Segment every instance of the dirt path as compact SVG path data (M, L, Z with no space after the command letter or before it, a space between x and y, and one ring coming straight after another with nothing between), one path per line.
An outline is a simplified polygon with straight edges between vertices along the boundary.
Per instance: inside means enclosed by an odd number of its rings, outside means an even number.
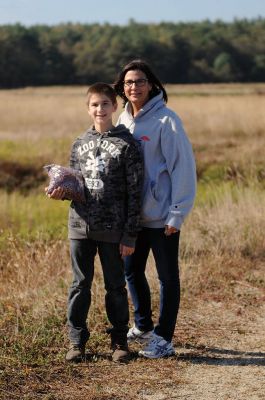
M177 385L173 385L155 393L142 396L146 400L169 400L173 399L198 400L264 400L265 396L265 306L261 306L254 314L252 309L246 314L237 315L239 310L222 310L221 304L207 303L201 310L201 318L195 317L206 322L199 333L197 329L193 332L198 338L198 344L189 348L178 347L178 367L183 367L178 370L180 381ZM220 328L213 327L219 319L220 323ZM222 325L222 321L226 321L226 326ZM202 305L197 308L197 314ZM190 315L194 325L194 318Z
M3 372L4 381L0 389L0 399L7 400L19 399L30 400L169 400L177 399L186 400L265 400L265 342L264 338L265 326L265 309L263 289L251 288L244 287L244 301L241 296L243 292L239 290L240 300L232 303L217 302L209 299L197 299L193 305L190 299L183 303L180 312L174 342L177 354L173 357L155 360L144 359L137 356L137 344L132 347L134 358L126 365L114 364L110 359L108 338L104 348L101 341L99 346L100 352L90 354L91 350L88 344L86 361L76 365L69 365L64 362L64 353L56 360L59 349L52 349L54 362L48 367L37 365L26 365L16 370L6 367Z

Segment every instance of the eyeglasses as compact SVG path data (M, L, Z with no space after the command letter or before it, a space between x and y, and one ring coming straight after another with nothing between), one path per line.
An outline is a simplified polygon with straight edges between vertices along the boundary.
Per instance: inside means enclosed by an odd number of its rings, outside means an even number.
M142 79L132 80L128 80L123 82L124 84L124 86L131 88L133 85L134 83L136 87L143 87L148 81L148 79L144 78L140 78Z

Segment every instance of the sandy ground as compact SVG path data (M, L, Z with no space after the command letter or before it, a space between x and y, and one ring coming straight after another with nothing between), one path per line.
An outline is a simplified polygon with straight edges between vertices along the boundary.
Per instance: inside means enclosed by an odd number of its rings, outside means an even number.
M97 358L88 356L91 349L87 345L87 360L77 365L66 364L63 360L59 360L48 370L37 365L29 366L23 370L9 370L5 385L0 386L0 399L7 400L19 399L30 400L169 400L177 399L188 400L265 400L265 302L264 289L245 286L238 288L239 300L220 302L209 299L196 299L195 304L185 303L181 307L173 342L176 349L176 356L157 360L148 360L137 356L138 344L131 346L134 355L127 365L115 364L111 361L107 348ZM54 349L55 358L58 349Z
M195 335L199 335L198 345L189 348L177 347L178 356L177 360L180 382L176 385L172 384L155 393L143 394L142 398L146 400L169 400L174 399L197 400L258 400L265 399L265 306L261 306L258 310L251 310L246 314L236 317L235 310L222 310L220 305L211 303L204 306L200 320L206 322L199 333L196 329ZM221 322L226 321L226 326L221 323L219 328L210 328L215 319ZM216 308L220 310L213 313ZM185 319L188 320L188 314Z

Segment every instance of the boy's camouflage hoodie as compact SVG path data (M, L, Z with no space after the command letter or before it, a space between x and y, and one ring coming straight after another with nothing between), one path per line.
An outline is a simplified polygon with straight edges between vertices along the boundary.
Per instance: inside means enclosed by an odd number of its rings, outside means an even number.
M70 167L80 171L84 177L85 187L86 205L72 201L70 206L68 227L70 239L83 239L89 237L96 240L111 242L119 242L125 245L133 247L135 243L137 232L139 228L143 174L143 161L139 144L124 125L120 125L102 134L98 132L92 127L75 141L72 147L70 162Z

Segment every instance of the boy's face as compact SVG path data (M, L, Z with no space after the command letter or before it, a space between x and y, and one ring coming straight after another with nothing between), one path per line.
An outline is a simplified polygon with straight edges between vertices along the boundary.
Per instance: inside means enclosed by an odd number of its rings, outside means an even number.
M116 111L117 107L117 103L113 104L110 98L103 94L91 94L88 105L88 113L92 119L95 125L96 129L100 126L101 127L106 127L106 130L110 128L112 125L112 114Z

